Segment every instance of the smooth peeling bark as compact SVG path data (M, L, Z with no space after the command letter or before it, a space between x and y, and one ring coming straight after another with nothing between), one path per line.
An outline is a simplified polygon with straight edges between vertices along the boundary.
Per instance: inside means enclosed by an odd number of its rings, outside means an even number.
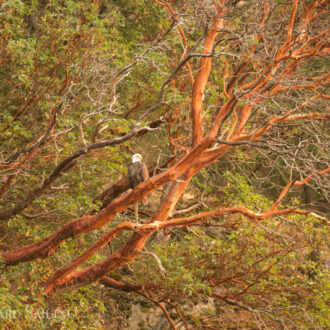
M99 280L108 273L128 263L137 257L147 240L154 232L160 228L158 223L167 219L171 213L172 207L182 194L184 188L188 183L188 181L181 185L180 189L172 188L167 197L163 201L157 213L153 217L151 221L153 222L157 221L158 222L156 226L151 225L147 225L137 230L131 237L120 249L107 259L92 266L84 269L80 271L74 272L66 276L54 277L46 284L45 292L49 294L57 293L84 285Z
M142 183L132 191L125 194L114 201L100 212L92 216L86 216L73 220L65 225L53 234L46 238L38 242L31 245L25 246L17 250L0 253L1 259L0 263L8 265L14 265L20 262L46 257L52 254L58 246L68 238L77 236L78 234L92 232L93 230L101 228L115 217L117 213L120 213L133 204L144 199L147 195L159 187L169 182L177 179L186 169L190 167L192 162L200 157L204 150L214 143L215 139L211 137L207 137L186 156L174 166L166 171Z
M6 252L0 252L1 262L7 265L14 265L20 262L23 262L39 258L44 258L52 254L60 244L70 237L74 237L81 233L87 233L101 228L115 217L116 213L120 213L128 207L138 201L144 199L143 190L138 188L136 188L133 192L127 193L113 202L99 213L93 216L82 217L72 221L65 225L53 234L43 240L31 245L23 247L17 250ZM168 180L162 181L163 180L157 182L159 185L154 186L152 182L147 185L151 191L173 179L177 176L174 175L167 176Z
M128 263L136 258L149 237L157 230L162 229L180 226L192 225L197 222L204 221L211 217L218 217L228 213L230 214L239 213L255 221L262 220L273 217L291 214L311 215L316 216L315 214L307 210L291 209L283 209L279 210L271 208L267 211L263 213L257 213L241 206L236 206L230 208L211 211L203 212L192 217L184 218L173 218L168 221L164 221L142 226L117 252L105 260L77 272L73 272L65 278L54 279L49 281L45 288L45 292L49 294L57 293L79 287L99 280L108 273ZM321 218L324 220L328 223L327 218Z
M180 178L180 182L173 185L168 194L163 200L157 211L147 223L147 225L140 228L137 226L135 234L127 242L123 247L102 263L99 263L96 268L86 268L78 272L72 272L75 269L97 251L100 244L103 246L108 241L112 239L113 235L112 231L117 234L120 230L119 226L111 231L91 247L87 250L92 250L92 254L87 251L68 265L59 270L46 284L45 288L45 292L49 294L57 293L64 290L68 290L89 283L85 281L96 281L109 272L120 267L136 258L147 240L155 231L161 228L161 222L165 222L170 217L175 206L193 176L198 170L196 165L191 165L185 173ZM157 222L155 226L152 225Z
M116 252L111 256L103 261L95 264L80 271L77 271L72 273L60 281L56 281L55 283L48 283L45 292L51 294L57 293L79 287L97 281L110 272L126 264L135 259L149 237L153 234L156 229L151 229L140 230L134 233L128 241Z
M159 226L161 228L169 228L179 226L185 226L193 224L197 222L204 221L212 217L217 217L222 216L226 214L234 214L238 213L243 215L250 219L258 221L260 220L264 220L269 218L291 214L310 215L310 214L314 215L312 211L296 209L292 209L268 210L267 212L261 213L254 212L244 207L240 206L235 206L225 209L221 209L212 211L204 212L188 218L173 218ZM324 217L323 219L327 221Z
M128 190L130 187L129 181L127 176L125 176L122 178L100 194L99 196L95 198L93 202L95 203L100 202L102 202L100 209L101 210L105 208L107 206L116 198L124 192ZM165 168L172 162L174 158L172 156L167 162L157 166L158 165L154 166L148 170L149 172L149 177L151 177L155 174L158 174L162 171L160 170Z
M79 158L87 153L92 150L109 146L117 145L122 143L137 135L144 134L149 131L142 127L139 129L133 129L128 133L119 137L96 142L77 150L60 162L43 182L35 189L29 192L26 197L22 200L16 203L14 207L7 209L0 209L0 220L7 220L12 217L18 214L26 208L31 205L32 202L43 194L50 186L53 182L57 179L65 172L74 166ZM154 127L158 127L162 122L161 120L157 120L150 124L150 125Z
M166 221L170 217L171 217L177 203L190 181L193 176L196 172L195 170L195 166L192 164L190 168L180 178L180 182L174 183L166 197L163 200L160 206L157 211L153 216L147 223L152 223L156 221Z
M204 92L211 70L211 57L204 57L200 59L199 70L195 82L193 86L192 101L192 110L193 132L193 145L197 145L201 142L202 138L203 121L201 116ZM215 39L218 33L219 29L223 27L223 20L219 17L213 18L213 22L207 34L202 51L204 54L208 54L212 52ZM218 16L224 15L227 10L225 7L218 11Z
M64 278L72 272L78 267L94 255L103 247L108 243L115 237L123 231L130 230L134 231L137 226L135 223L125 221L110 231L89 247L85 252L75 259L70 263L64 267L60 268L46 283L53 283L60 280ZM46 286L46 293L47 291L47 284Z
M69 274L73 272L76 268L88 259L93 255L116 235L123 230L128 229L139 231L139 226L136 225L136 229L132 228L132 223L127 223L118 226L105 235L82 255L77 258L68 265L58 270L47 283L45 287L45 292L50 293L56 290L56 285L62 285L66 282L66 278L70 278ZM191 166L187 172L182 177L183 182L175 183L164 200L162 202L158 210L147 223L153 223L157 221L156 227L151 226L147 227L143 226L144 230L147 228L153 232L159 228L159 222L167 220L171 215L174 208L177 202L180 198L186 187L195 173L195 166ZM127 262L123 261L124 265ZM70 285L76 285L71 283ZM140 247L142 248L144 244ZM134 252L139 252L139 250Z

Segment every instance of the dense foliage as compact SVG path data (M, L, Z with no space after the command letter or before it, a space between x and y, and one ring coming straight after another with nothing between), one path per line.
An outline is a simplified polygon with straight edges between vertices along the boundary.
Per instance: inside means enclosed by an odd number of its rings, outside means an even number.
M132 316L132 305L138 305L150 316L156 305L162 309L168 323L163 327L227 329L245 328L322 329L329 327L329 268L328 247L329 182L326 175L329 171L329 117L326 90L329 66L326 23L328 5L326 1L218 1L142 0L87 1L9 0L0 2L0 214L1 252L11 251L41 241L75 219L89 219L103 210L128 188L124 179L133 153L141 153L153 176L170 171L199 146L197 105L202 104L201 137L205 137L218 121L217 135L212 145L180 175L150 189L148 206L140 206L140 223L157 220L183 223L150 233L141 251L106 274L126 287L93 279L74 285L65 278L56 284L53 294L45 294L45 288L56 271L84 253L90 246L126 221L135 222L131 202L111 218L90 230L74 231L43 254L1 263L0 292L0 323L5 328L125 328ZM84 267L99 264L122 249L138 231L134 226L126 231L122 231L84 262ZM209 58L213 63L200 94L198 83ZM219 150L217 157L191 175L189 171ZM162 220L167 201L176 201ZM206 41L214 29L218 34L208 46ZM148 321L140 321L139 328L146 329ZM228 112L219 116L228 103ZM218 209L227 211L209 214ZM182 188L182 195L175 195Z

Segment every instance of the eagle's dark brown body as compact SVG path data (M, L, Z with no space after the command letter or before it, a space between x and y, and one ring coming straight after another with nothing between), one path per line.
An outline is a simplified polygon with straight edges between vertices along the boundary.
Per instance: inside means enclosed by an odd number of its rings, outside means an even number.
M149 174L148 170L146 166L143 162L139 161L132 164L131 165L128 170L128 177L131 188L133 189L142 182L149 179Z

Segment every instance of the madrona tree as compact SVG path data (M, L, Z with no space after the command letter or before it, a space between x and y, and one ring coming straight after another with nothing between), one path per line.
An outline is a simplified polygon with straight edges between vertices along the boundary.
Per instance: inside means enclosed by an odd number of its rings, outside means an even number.
M63 214L66 222L49 234L1 253L1 263L8 267L37 259L49 258L67 240L98 231L102 233L86 248L52 273L43 285L44 291L50 295L97 282L119 290L136 292L157 304L162 310L173 328L180 322L188 329L195 319L181 313L176 303L180 299L205 295L222 304L233 305L270 327L291 327L310 324L311 319L323 327L324 321L307 302L325 279L322 270L322 257L326 249L324 242L329 165L326 151L328 120L326 85L330 82L326 70L328 50L326 21L328 6L325 0L259 1L186 1L146 0L136 2L102 1L67 3L42 1L28 5L23 2L5 2L2 6L7 15L2 21L1 54L1 96L3 112L1 116L1 202L0 219L4 223L37 217L58 208L64 209L84 194L87 200L71 211L76 218ZM130 191L125 177L100 194L100 188L110 177L113 181L127 169L122 166L130 152L136 150L156 161L150 172L150 179ZM161 201L147 207L137 224L128 209L136 203L161 192ZM137 271L120 281L111 276L128 263ZM97 262L84 264L112 242L116 248ZM208 321L210 327L219 325L222 317L214 316ZM194 204L185 198L186 191L194 191ZM166 309L176 311L176 321ZM313 200L321 201L321 205L313 205Z

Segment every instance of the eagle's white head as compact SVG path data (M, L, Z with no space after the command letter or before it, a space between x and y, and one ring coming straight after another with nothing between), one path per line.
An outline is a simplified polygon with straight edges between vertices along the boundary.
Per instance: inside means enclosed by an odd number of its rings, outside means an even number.
M132 163L141 162L142 160L142 155L140 154L134 154L132 157Z

